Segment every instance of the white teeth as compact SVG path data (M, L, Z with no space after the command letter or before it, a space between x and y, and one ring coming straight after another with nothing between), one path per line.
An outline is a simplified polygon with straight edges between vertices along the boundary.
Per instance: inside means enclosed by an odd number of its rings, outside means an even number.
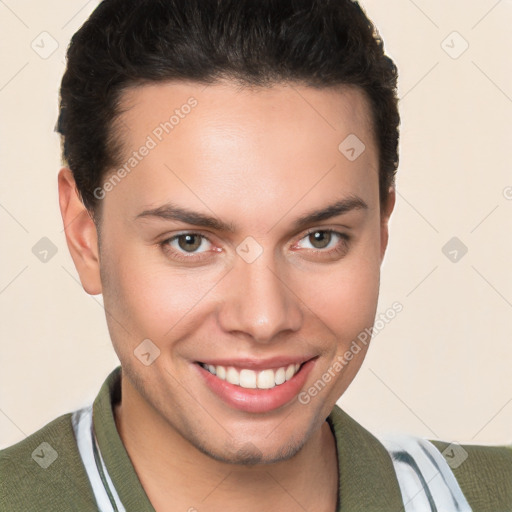
M279 368L275 373L275 384L278 385L282 384L286 381L285 368Z
M225 367L221 366L216 366L218 367L214 367L216 373L209 371L218 377L219 379L224 380L226 379L226 371ZM211 365L209 365L208 367L208 371L209 369Z
M233 367L229 367L226 372L226 381L232 384L236 385L240 385L240 375L238 371L234 368Z
M293 363L286 368L285 375L286 381L290 380L294 375L295 373L295 366Z
M248 389L269 389L278 386L291 379L300 369L300 364L291 364L286 367L281 367L276 370L268 369L257 372L253 370L247 369L238 370L233 367L227 367L202 364L202 366L212 374L217 376L220 380L225 380L231 384L239 386Z
M254 389L257 387L257 379L256 372L246 369L240 371L239 383L240 381L240 386L245 388Z
M258 376L257 385L258 389L268 389L272 388L276 385L275 382L275 372L272 369L266 370L260 372Z

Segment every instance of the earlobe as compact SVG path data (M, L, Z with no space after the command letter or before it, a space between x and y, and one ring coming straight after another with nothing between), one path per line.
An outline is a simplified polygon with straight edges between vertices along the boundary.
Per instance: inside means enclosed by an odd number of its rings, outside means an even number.
M394 208L396 200L396 191L394 187L390 187L388 193L385 205L382 210L381 215L381 241L380 262L382 263L387 247L388 243L389 235L389 220Z
M71 170L63 167L58 173L58 182L59 204L65 231L66 240L70 253L80 277L82 285L86 292L92 295L96 295L102 293L100 274L99 250L97 232L95 224L80 198Z

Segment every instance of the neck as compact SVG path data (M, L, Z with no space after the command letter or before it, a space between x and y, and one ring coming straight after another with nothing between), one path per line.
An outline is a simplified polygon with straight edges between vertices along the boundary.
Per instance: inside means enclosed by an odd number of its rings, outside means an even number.
M115 407L114 412L117 429L143 487L156 512L165 512L173 510L201 510L229 512L233 510L243 510L248 512L265 510L269 512L281 510L294 511L314 510L320 512L335 512L338 490L338 467L335 440L327 421L314 434L297 454L290 459L271 464L245 466L226 463L215 460L196 449L158 415L154 409L142 399L124 377L121 381L122 389L122 402Z

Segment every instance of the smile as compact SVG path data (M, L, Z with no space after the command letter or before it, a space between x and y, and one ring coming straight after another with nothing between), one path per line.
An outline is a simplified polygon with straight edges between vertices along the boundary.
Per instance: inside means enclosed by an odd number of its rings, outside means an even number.
M257 360L222 361L196 362L194 366L208 389L230 407L243 411L253 413L266 413L280 408L295 401L303 387L318 358L310 356L291 360L288 356L265 361Z
M293 378L297 373L302 365L298 364L292 364L275 369L265 369L261 371L256 371L249 369L237 369L233 367L227 367L220 365L208 365L204 363L200 363L203 368L219 379L227 382L233 385L248 389L270 389L283 384Z

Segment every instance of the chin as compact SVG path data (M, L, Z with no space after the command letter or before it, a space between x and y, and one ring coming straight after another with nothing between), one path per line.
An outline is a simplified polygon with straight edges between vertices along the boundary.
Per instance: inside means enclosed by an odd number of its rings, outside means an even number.
M194 443L195 447L205 455L217 461L229 464L249 466L272 464L288 460L294 457L302 448L308 439L304 438L299 441L295 440L290 440L280 447L267 447L260 449L255 443L248 441L239 445L238 449L234 443L228 444L221 448Z

